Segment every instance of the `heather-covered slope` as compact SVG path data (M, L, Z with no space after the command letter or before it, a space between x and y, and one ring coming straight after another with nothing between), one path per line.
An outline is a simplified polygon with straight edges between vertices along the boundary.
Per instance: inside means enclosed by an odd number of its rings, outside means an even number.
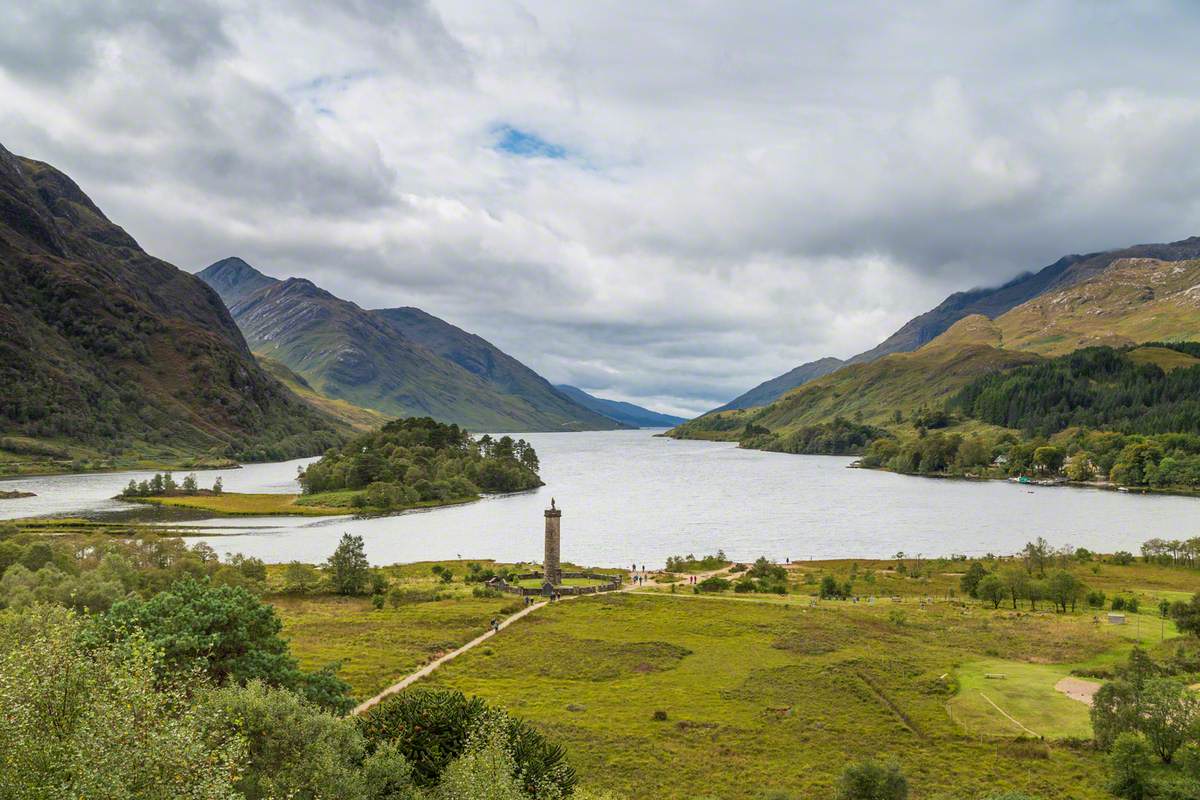
M310 408L259 367L219 297L197 278L145 253L124 230L110 222L70 178L45 163L17 157L0 147L0 428L7 452L84 452L125 462L138 459L164 461L194 458L254 460L315 454L342 440L345 428Z

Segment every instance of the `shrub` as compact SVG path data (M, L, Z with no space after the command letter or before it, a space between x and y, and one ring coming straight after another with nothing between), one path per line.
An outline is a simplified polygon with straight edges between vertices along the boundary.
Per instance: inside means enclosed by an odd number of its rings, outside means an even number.
M443 595L435 589L410 588L406 589L399 586L394 586L388 591L387 600L394 609L401 605L413 604L439 601L443 599Z
M1111 608L1114 611L1121 611L1125 609L1126 605L1125 597L1117 596L1112 599Z
M1089 607L1098 609L1103 608L1106 602L1106 596L1104 592L1100 590L1092 590L1087 593L1086 597L1086 601Z
M0 720L0 759L3 763L0 793L11 798L83 797L216 800L234 797L231 781L241 761L242 742L212 729L213 719L190 703L191 695L203 686L163 672L157 651L137 634L116 645L84 646L85 622L67 609L42 606L20 615L10 612L0 615Z
M497 598L502 596L503 592L499 589L484 585L476 585L472 591L472 595L477 598Z
M1117 551L1112 558L1113 563L1124 566L1132 564L1135 560L1133 554L1127 551Z
M358 718L358 724L371 750L390 745L412 765L414 784L426 788L435 786L449 765L466 751L472 732L485 725L495 726L527 791L536 796L543 792L555 791L564 796L570 795L577 781L576 773L567 763L564 748L548 740L521 720L488 705L479 697L469 697L458 691L430 689L411 689L388 698Z
M845 767L838 781L835 797L839 800L906 800L908 793L907 781L901 772L898 764L894 763L884 766L872 760L868 760Z
M730 581L716 576L711 576L699 582L697 589L703 592L721 592L730 589Z

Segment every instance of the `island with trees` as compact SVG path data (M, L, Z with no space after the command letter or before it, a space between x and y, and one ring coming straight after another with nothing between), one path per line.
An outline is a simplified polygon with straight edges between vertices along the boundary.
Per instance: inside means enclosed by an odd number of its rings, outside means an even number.
M299 515L320 516L381 513L470 502L485 493L494 494L524 491L544 485L538 475L540 464L535 449L524 440L505 436L495 438L486 434L476 439L458 425L441 423L429 418L408 418L393 421L342 446L331 449L297 475L301 493L248 494L225 491L219 476L211 489L201 488L194 473L178 482L170 471L140 481L132 480L119 496L121 500L201 510L228 515Z

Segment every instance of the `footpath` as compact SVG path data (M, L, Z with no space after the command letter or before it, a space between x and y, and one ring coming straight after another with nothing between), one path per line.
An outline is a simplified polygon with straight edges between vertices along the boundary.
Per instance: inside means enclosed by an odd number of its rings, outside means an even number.
M445 664L485 642L509 626L537 610L550 604L549 601L540 601L524 608L500 622L497 630L489 629L479 636L458 648L443 655L388 687L378 694L362 702L351 711L351 715L360 715L387 698L405 689L420 680L428 676ZM651 586L662 585L648 578L644 583L630 583L621 587L620 592L629 592ZM698 581L728 571L727 567L696 575ZM555 602L564 602L581 597L594 597L598 595L568 595Z

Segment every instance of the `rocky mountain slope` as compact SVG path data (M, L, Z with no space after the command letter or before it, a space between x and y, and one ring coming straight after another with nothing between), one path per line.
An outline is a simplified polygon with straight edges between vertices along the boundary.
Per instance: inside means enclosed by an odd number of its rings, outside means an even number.
M194 276L148 254L122 229L110 221L70 178L47 164L14 156L0 146L0 432L7 437L0 446L9 452L36 451L46 441L115 459L174 460L199 457L250 460L315 454L342 440L346 429L308 406L259 367L219 296Z
M476 431L508 432L513 431L611 429L619 424L571 401L530 369L481 338L416 309L368 310L333 295L305 279L278 280L261 273L238 258L220 260L198 274L221 294L255 354L275 360L305 380L311 389L323 395L392 416L430 416L440 421L456 423Z
M623 424L636 428L655 428L672 427L687 421L683 418L653 411L632 403L611 400L594 396L574 386L560 384L555 387L561 392L580 404Z
M1128 258L1150 258L1168 261L1178 261L1200 258L1200 236L1171 243L1137 245L1123 249L1080 255L1069 255L1038 271L1026 273L998 287L972 290L953 294L933 309L914 318L874 348L851 357L845 364L867 363L892 353L913 351L945 332L957 321L973 314L994 318L1042 294L1072 286L1100 274L1116 261ZM826 358L809 362L759 385L716 410L743 408L769 403L794 388L829 373L840 366L836 359Z

